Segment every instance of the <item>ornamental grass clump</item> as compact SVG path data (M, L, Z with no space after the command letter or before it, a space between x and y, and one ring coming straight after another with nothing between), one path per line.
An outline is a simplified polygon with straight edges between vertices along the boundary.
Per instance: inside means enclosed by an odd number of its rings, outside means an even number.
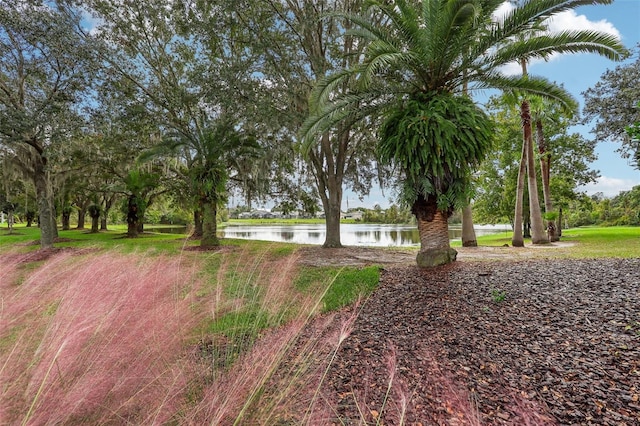
M337 352L350 332L357 310L346 320L339 311L324 313L333 286L339 286L342 269L310 281L303 290L297 283L299 254L257 245L246 245L213 252L187 252L172 257L155 253L88 252L69 249L47 252L47 256L30 258L18 253L13 267L2 261L0 296L0 424L271 424L296 412L295 419L312 425L334 417L334 409L321 389ZM1 260L12 259L13 254L4 253Z
M0 330L0 363L1 367L0 424L97 424L112 421L140 424L159 424L170 420L183 404L182 396L188 380L180 361L186 335L196 319L191 310L191 292L183 290L194 283L196 271L177 260L160 257L129 256L107 253L76 259L62 252L28 275L17 290L4 280L0 288L4 302Z
M257 255L243 251L230 254L223 254L217 274L217 281L210 290L210 300L216 300L210 306L210 318L204 331L206 342L200 349L201 362L208 363L211 373L210 380L203 384L198 403L189 420L193 424L228 424L259 421L262 425L271 414L275 415L276 407L281 399L286 399L294 387L296 373L279 382L273 387L274 376L281 375L300 333L312 318L322 307L321 301L331 283L326 283L320 294L299 291L294 285L298 255L294 254L279 259L267 260L265 251Z

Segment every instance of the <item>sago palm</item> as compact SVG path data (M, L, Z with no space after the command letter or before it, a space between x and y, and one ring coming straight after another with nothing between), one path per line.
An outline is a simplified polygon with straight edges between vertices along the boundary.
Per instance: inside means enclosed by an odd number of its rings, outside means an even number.
M554 53L593 52L615 60L626 52L618 40L610 35L589 31L568 31L525 38L517 37L552 15L581 5L610 3L610 0L526 0L502 18L495 18L504 0L397 0L393 1L372 1L366 15L342 15L357 26L351 33L367 44L364 61L359 65L333 75L319 82L311 99L312 113L301 130L301 136L311 146L319 133L335 128L338 123L353 122L374 117L383 117L383 125L378 131L380 160L394 164L401 176L401 198L410 206L417 219L421 242L418 265L433 266L455 260L456 253L449 245L447 219L453 209L462 206L469 195L469 176L490 148L492 125L486 115L464 92L482 89L516 90L540 95L566 105L574 103L569 93L557 85L541 77L506 76L500 71L504 65L534 58L545 58ZM345 93L336 91L347 80L351 89Z

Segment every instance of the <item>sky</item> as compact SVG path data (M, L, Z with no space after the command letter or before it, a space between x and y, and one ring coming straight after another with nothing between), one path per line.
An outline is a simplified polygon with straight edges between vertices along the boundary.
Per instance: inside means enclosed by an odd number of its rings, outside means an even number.
M613 34L619 37L627 48L632 49L640 43L640 0L614 0L611 5L583 6L559 15L550 25L550 28L593 29ZM561 84L579 101L581 111L584 105L583 92L594 86L608 69L613 69L618 65L633 62L636 57L621 63L611 61L594 54L574 54L553 57L547 62L532 62L528 68L529 74L542 76ZM591 195L600 192L609 197L617 195L621 191L627 191L636 185L640 185L640 171L635 169L615 151L620 145L612 142L600 142L596 149L599 159L590 165L592 169L599 170L601 176L598 181L580 189ZM377 203L384 208L391 204L389 198L393 195L387 191L383 192L378 188L372 188L370 195L361 201L351 191L345 191L343 209L347 207L347 198L349 208L362 206L371 208ZM582 133L587 139L593 139L589 126L577 126L569 131ZM514 72L520 72L519 66L515 65Z

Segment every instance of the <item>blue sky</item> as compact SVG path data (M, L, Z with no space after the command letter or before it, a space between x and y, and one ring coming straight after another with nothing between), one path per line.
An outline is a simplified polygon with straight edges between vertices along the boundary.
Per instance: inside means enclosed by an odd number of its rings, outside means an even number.
M550 28L594 29L611 33L617 35L628 48L632 49L640 43L640 0L615 0L611 5L584 6L562 14L550 24ZM581 110L584 104L582 92L595 85L606 70L614 68L620 64L592 54L579 54L554 57L547 62L530 63L529 70L531 74L540 75L564 85L579 102ZM600 171L601 176L597 183L581 188L589 195L600 192L608 196L613 196L640 184L640 171L635 169L615 151L620 145L610 142L602 142L597 145L598 160L590 167ZM370 195L361 202L351 191L345 191L343 205L345 209L347 197L349 201L349 207L363 206L368 207L378 204L385 208L389 203L390 193L382 194L378 188L373 188ZM578 126L571 130L582 133L589 139L593 139L589 126ZM519 66L515 65L515 72L520 72Z
M566 20L565 24L584 28L589 27L605 31L617 32L624 44L631 49L640 44L640 0L615 0L612 5L600 6L588 6L577 8L574 15ZM581 93L595 85L606 70L615 68L619 64L595 55L581 54L577 55L566 55L547 62L534 65L530 68L531 72L561 83L578 99L582 109L584 102ZM607 196L613 196L636 185L640 185L640 171L635 169L615 151L620 145L610 142L598 143L597 152L599 158L591 167L600 171L601 177L598 182L583 188L589 195L601 191ZM574 129L591 139L590 126L581 126ZM632 62L638 57L634 57L625 62Z

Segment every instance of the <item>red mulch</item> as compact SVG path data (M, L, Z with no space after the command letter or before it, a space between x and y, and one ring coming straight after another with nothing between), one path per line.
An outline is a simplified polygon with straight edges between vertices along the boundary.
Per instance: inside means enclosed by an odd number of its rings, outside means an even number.
M344 424L398 424L401 420L410 425L640 425L640 259L544 260L516 262L457 263L433 270L421 270L415 267L393 267L383 272L379 289L365 304L349 336L343 343L324 383L324 399L335 403L334 417L327 423Z

